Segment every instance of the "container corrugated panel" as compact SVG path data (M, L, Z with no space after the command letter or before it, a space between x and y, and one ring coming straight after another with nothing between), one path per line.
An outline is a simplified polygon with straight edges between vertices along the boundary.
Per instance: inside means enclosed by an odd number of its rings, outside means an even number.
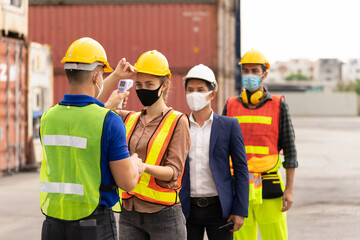
M235 87L235 67L237 63L235 60L235 14L235 7L234 2L226 0L219 0L218 3L220 7L217 8L217 25L222 27L218 27L218 44L217 65L218 63L217 72L217 80L219 87L217 98L217 112L221 113L226 101L229 97L237 95Z
M94 38L102 44L107 52L110 63L114 66L121 57L126 56L133 64L141 54L148 50L156 49L164 54L168 59L172 71L177 72L195 64L202 62L210 67L216 67L216 36L217 38L216 6L207 4L174 4L144 5L132 4L130 5L103 5L59 6L30 6L29 22L30 34L30 40L51 45L53 49L54 63L55 69L61 69L64 65L60 62L70 44L75 40L81 37L88 36Z
M114 67L122 57L126 57L129 62L133 64L142 53L149 50L155 49L163 53L168 59L171 71L175 75L184 76L190 68L197 64L202 63L210 67L216 72L217 68L217 4L135 4L121 5L76 5L54 6L49 5L39 6L29 6L29 40L51 45L53 50L54 78L54 103L60 101L67 90L68 85L64 75L63 64L60 62L68 47L74 40L86 36L94 38L102 44L107 52L110 64ZM173 90L172 99L174 108L180 111L186 108L186 102L182 87L179 91ZM183 82L179 76L179 80L172 80Z
M14 37L26 39L28 32L28 4L29 4L28 0L19 0L17 1L0 1L0 29L5 36L14 36Z
M17 171L25 165L26 130L27 126L26 119L27 119L26 114L27 105L26 101L27 93L26 78L27 50L25 42L21 40L17 40L9 38L3 37L0 40L0 172L8 172Z
M216 3L216 0L30 0L30 5L64 5L85 4L85 5L92 4L135 4L133 3L147 4L152 3L150 4L167 3Z

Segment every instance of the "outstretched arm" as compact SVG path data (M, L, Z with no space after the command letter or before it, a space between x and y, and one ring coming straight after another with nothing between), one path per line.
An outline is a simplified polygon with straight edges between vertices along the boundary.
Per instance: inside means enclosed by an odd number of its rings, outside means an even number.
M171 181L173 178L174 172L173 168L166 166L159 166L144 164L145 166L145 170L143 171L158 179L164 181Z
M102 101L106 100L104 99L106 95L112 87L115 84L121 79L132 78L137 70L128 62L127 62L125 58L122 58L118 63L116 68L115 69L103 82L104 86L102 94L97 98L101 101Z
M144 168L144 164L140 158L138 158L137 154L135 154L130 157L122 160L114 161L109 162L110 169L115 181L117 186L123 190L126 191L131 191L137 184L139 178L143 172Z

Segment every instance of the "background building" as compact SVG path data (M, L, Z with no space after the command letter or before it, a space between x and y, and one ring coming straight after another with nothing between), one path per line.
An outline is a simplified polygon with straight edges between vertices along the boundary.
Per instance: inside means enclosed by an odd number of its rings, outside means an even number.
M349 59L348 62L343 64L342 68L342 72L343 76L342 75L342 80L344 83L351 82L356 82L359 78L360 80L360 59Z
M315 81L323 85L325 90L325 91L329 92L335 89L338 84L342 81L342 70L341 72L342 67L342 63L340 60L336 59L319 59L319 60L315 62L314 73L314 77Z
M313 70L314 66L313 62L307 59L291 59L291 60L284 62L276 62L272 64L269 72L270 73L269 78L269 82L280 83L282 83L293 80L300 80L302 79L297 79L302 76L308 80L313 80L314 74Z
M270 86L268 87L277 91L291 91L330 92L334 91L339 83L344 81L343 78L343 69L345 69L346 75L348 80L355 81L356 78L360 78L360 63L353 60L348 64L346 69L342 66L342 62L337 59L320 59L314 62L307 59L292 59L288 61L276 62L272 64L269 73L268 79L266 84Z

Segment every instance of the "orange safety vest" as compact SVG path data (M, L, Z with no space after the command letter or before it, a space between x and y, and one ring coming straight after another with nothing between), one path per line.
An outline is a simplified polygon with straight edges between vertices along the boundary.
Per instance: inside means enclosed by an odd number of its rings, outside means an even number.
M171 140L176 127L183 114L173 110L169 110L164 116L147 144L147 153L145 163L151 165L155 165L160 166ZM180 188L175 190L162 187L156 183L156 178L144 172L141 177L136 187L131 192L122 192L122 199L128 199L134 197L134 196L144 201L169 206L173 205L179 202L179 194ZM135 127L139 120L140 112L131 112L126 118L124 123L126 128L128 146ZM181 177L177 179L177 181L180 187L182 177Z
M261 204L262 194L262 189L261 172L268 172L277 171L281 164L278 149L279 130L280 118L280 105L281 101L285 97L272 95L273 99L268 101L261 107L257 109L251 109L245 108L241 102L237 100L237 96L229 99L227 103L227 116L236 118L239 122L243 135L249 170L250 196L250 200L256 199Z

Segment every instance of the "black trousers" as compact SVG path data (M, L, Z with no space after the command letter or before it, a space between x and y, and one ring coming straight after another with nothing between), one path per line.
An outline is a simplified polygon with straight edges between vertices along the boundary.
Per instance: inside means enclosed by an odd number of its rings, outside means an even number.
M216 202L218 203L211 204L205 207L200 207L194 204L191 204L190 213L189 217L186 223L187 231L187 240L203 240L204 236L205 229L209 240L233 240L233 233L226 229L219 230L218 228L223 225L227 223L227 218L222 218L222 211L220 202Z
M42 240L117 240L116 221L113 212L109 209L104 206L100 206L92 215L88 217L78 221L66 221L48 217L44 220L42 230Z

